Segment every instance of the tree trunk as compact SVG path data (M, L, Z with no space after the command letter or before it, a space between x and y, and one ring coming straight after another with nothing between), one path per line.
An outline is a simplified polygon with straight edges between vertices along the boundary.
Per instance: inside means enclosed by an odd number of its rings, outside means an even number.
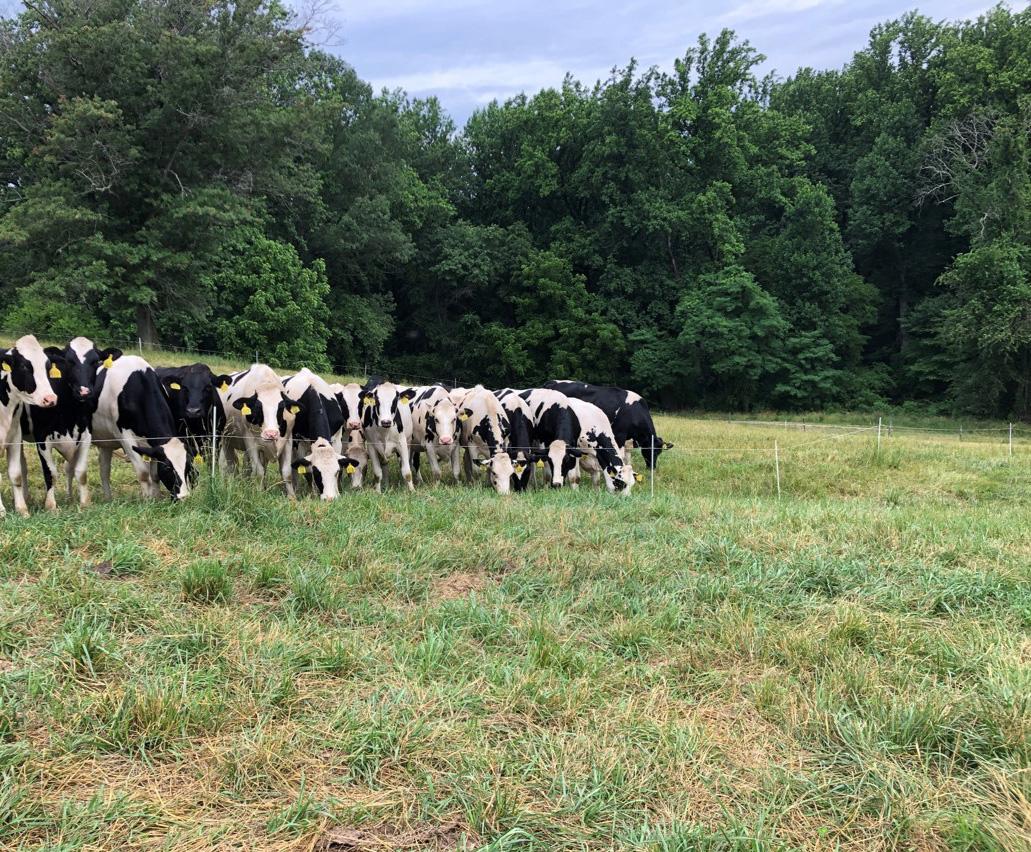
M159 345L159 341L158 334L150 306L144 305L138 305L136 308L136 322L137 334L139 338L144 346L155 346Z

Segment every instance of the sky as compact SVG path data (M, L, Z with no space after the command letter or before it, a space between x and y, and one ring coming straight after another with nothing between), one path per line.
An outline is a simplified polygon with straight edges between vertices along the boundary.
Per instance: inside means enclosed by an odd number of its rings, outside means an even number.
M632 56L644 67L672 68L673 60L694 44L699 33L717 34L725 26L733 29L769 58L761 70L787 76L803 65L821 69L840 67L865 44L870 28L914 8L934 19L970 19L994 5L990 0L924 0L919 5L881 0L727 0L697 3L686 0L627 0L621 3L581 0L317 0L322 6L321 18L330 25L317 36L324 48L346 59L374 88L401 88L414 96L436 95L460 126L475 109L521 92L532 93L560 85L567 70L586 84L605 77L613 66L624 66ZM1027 0L1010 0L1012 9L1026 8Z

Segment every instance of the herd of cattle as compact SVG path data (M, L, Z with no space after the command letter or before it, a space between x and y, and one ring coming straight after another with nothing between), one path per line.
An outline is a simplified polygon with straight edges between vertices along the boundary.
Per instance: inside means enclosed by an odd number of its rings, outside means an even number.
M306 368L285 378L263 363L233 374L219 375L203 364L155 369L146 361L115 348L99 349L88 338L77 337L64 348L42 346L29 334L0 354L0 449L6 448L15 509L28 514L25 446L35 444L41 461L48 509L55 508L56 453L66 460L69 499L76 482L81 505L90 503L87 473L89 448L96 444L103 492L109 498L112 455L119 449L133 466L144 496L158 496L162 484L176 500L188 496L199 466L212 463L235 472L242 454L252 475L264 477L267 463L274 462L290 497L302 480L325 501L338 497L342 480L359 489L369 469L381 491L387 463L396 454L404 483L412 490L424 455L435 483L446 466L455 480L475 481L476 465L483 468L497 493L526 490L536 470L552 487L577 486L582 471L611 490L628 493L641 476L632 469L630 448L639 447L648 468L653 468L661 451L672 446L657 435L647 405L636 392L569 381L550 381L543 388L490 390L483 387L456 388L438 384L413 388L374 378L363 384L330 384Z

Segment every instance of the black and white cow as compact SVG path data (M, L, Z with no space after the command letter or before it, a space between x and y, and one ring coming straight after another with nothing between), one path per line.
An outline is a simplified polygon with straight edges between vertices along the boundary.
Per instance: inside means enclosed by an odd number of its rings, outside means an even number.
M293 442L292 432L296 418L302 411L302 403L288 397L280 377L266 364L253 364L249 369L220 379L218 390L223 409L227 416L227 426L223 443L223 457L229 471L235 471L237 466L237 452L243 452L248 461L251 474L264 479L267 462L275 460L288 497L294 497L292 458Z
M356 489L361 489L364 481L364 474L368 466L369 455L365 445L364 435L361 429L353 429L348 434L348 440L344 450L344 455L354 461L354 470L350 470L350 466L346 467L344 473L350 476L351 488Z
M31 405L25 407L26 432L35 443L41 463L46 491L45 507L51 511L57 508L55 483L58 473L58 463L54 453L60 454L66 462L67 488L68 499L72 499L73 483L78 484L80 506L90 505L87 471L92 437L92 420L96 405L95 381L101 364L111 365L123 353L118 349L97 350L92 341L83 337L76 337L64 349L49 346L45 351L52 364L48 371L50 384L57 396L57 404L49 409Z
M284 389L289 397L300 404L300 412L296 414L292 434L294 459L306 457L318 441L326 441L339 456L341 451L345 421L337 397L327 382L307 368L303 368L298 373L283 380ZM331 499L339 493L338 482L334 482L331 488L328 479L328 454L320 453L315 456L325 462L323 475L315 475L318 465L304 465L313 469L308 478L314 489L323 499ZM294 470L298 470L298 464L293 464Z
M211 457L212 434L222 434L226 425L226 415L216 388L226 377L215 375L206 364L196 364L156 369L170 407L179 437L183 439L195 465L215 462Z
M462 444L465 449L464 468L467 481L473 482L473 464L478 465L487 469L492 487L500 494L510 494L512 477L515 472L515 466L507 450L510 427L508 415L495 394L480 384L457 395ZM456 391L451 391L451 400L456 401Z
M512 484L517 493L526 490L532 474L533 450L531 431L532 417L529 406L516 389L509 388L494 391L507 415L509 423L509 432L507 444L508 452L513 464Z
M569 398L557 391L546 389L528 389L519 392L520 397L525 400L530 410L531 440L536 449L534 456L537 466L547 466L551 487L561 487L567 474L573 469L583 452L578 446L580 424L569 402Z
M159 481L176 500L189 496L192 459L183 440L178 437L173 416L160 381L151 365L141 357L124 355L98 371L96 384L97 406L92 422L93 441L98 448L101 483L105 497L111 497L110 476L112 455L116 448L121 448L134 468L144 497L156 497L160 495Z
M49 370L51 365L47 355L34 336L27 335L18 339L10 349L0 351L0 450L6 447L8 455L8 474L11 481L16 512L24 516L28 514L26 477L23 446L23 409L30 405L48 409L57 405L58 399L50 383ZM0 499L0 517L7 512Z
M310 479L314 490L323 501L332 501L340 495L339 484L341 472L356 473L358 460L343 455L325 438L320 437L312 443L308 452L291 463L297 473Z
M414 388L417 394L412 404L413 436L410 448L414 470L418 473L420 464L420 454L425 453L433 475L434 483L439 484L442 475L440 461L448 462L456 482L460 477L460 445L458 411L445 388L439 384L426 387Z
M354 430L362 429L361 412L362 385L355 383L342 384L334 383L329 386L336 398L345 422L344 428L349 433Z
M414 389L375 379L364 387L362 393L362 427L370 464L376 479L376 489L381 492L385 473L384 466L393 454L399 455L401 474L409 490L414 490L414 485L410 459L410 449L413 432L413 420L410 405L415 396Z
M649 469L654 467L661 451L673 448L673 444L663 440L656 432L648 405L638 393L615 387L594 385L568 380L553 380L545 383L544 388L556 390L568 396L594 404L604 412L609 420L618 445L629 450L628 441L639 448Z
M631 463L626 458L628 451L618 445L607 416L599 407L576 398L569 398L569 405L575 414L580 428L578 447L584 452L567 477L575 488L578 484L580 466L591 474L596 485L602 475L608 491L620 491L628 495L636 479Z

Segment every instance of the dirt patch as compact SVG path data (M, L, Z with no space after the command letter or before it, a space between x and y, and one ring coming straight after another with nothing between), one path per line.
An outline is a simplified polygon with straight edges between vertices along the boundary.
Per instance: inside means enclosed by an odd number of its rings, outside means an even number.
M111 576L113 569L113 563L110 561L102 561L88 566L88 569L99 576L107 577Z
M447 852L464 848L474 848L479 845L479 838L471 830L464 828L455 820L441 825L418 828L406 828L385 824L363 829L343 828L331 829L325 836L321 848L327 852L363 852L367 850L418 850L422 852Z
M488 582L482 573L458 572L435 581L432 585L429 594L429 599L432 603L459 599L468 595L472 592L482 590Z

